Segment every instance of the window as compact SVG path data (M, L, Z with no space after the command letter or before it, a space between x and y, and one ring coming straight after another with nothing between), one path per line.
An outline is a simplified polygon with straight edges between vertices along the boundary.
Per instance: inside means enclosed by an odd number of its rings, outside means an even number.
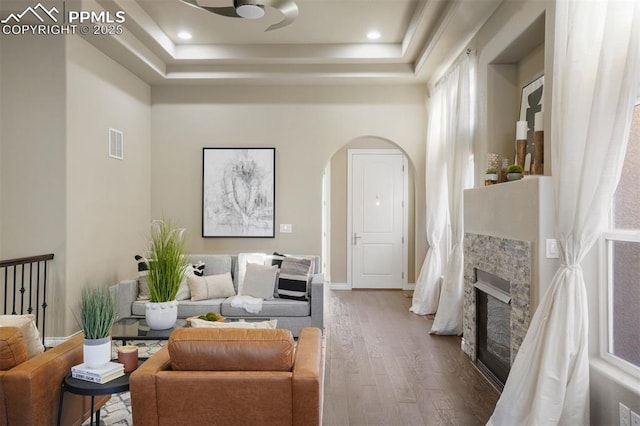
M613 201L610 230L604 233L603 242L604 276L603 274L605 307L604 318L606 322L603 338L603 357L620 367L640 377L640 178L638 174L640 167L640 104L635 106L630 136L621 176Z

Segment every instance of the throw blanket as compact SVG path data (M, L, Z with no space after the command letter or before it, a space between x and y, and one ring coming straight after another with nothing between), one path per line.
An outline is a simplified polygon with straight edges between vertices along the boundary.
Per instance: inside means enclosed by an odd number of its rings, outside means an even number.
M238 295L230 297L230 303L232 307L237 308L243 308L249 313L255 314L260 312L262 308L263 299L245 295Z

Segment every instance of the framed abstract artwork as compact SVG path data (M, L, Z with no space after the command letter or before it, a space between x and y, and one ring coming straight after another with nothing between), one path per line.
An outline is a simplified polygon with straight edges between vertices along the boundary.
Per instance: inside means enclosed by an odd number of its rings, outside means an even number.
M275 148L203 148L203 170L202 237L243 238L275 238Z
M528 129L527 132L527 148L526 153L533 156L533 140L535 113L543 111L544 91L544 76L540 76L522 88L522 92L519 119L521 121L526 121Z

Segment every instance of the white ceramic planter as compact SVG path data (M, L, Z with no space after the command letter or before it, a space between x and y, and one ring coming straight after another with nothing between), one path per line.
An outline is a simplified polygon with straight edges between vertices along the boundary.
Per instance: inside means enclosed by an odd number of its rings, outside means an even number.
M168 302L147 302L145 306L145 315L147 324L151 329L158 330L162 330L171 328L176 324L178 312L177 313L178 305L177 301L172 301Z
M498 175L496 174L485 174L485 180L496 181L498 180Z
M107 364L111 359L111 338L109 337L98 339L84 339L83 348L83 362L90 368L99 368Z

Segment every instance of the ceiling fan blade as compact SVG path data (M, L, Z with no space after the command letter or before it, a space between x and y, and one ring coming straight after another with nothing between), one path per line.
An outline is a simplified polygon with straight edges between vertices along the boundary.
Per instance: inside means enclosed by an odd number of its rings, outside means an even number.
M235 7L207 7L199 5L196 0L180 0L181 2L194 7L223 16L237 18L241 17L236 13Z
M237 13L235 8L233 7L201 7L204 9L210 12L223 16L229 17L240 18L240 17Z
M297 4L292 0L264 0L264 6L272 7L277 9L284 15L284 19L280 22L272 25L268 27L265 31L269 31L284 27L290 24L297 18L299 13Z

